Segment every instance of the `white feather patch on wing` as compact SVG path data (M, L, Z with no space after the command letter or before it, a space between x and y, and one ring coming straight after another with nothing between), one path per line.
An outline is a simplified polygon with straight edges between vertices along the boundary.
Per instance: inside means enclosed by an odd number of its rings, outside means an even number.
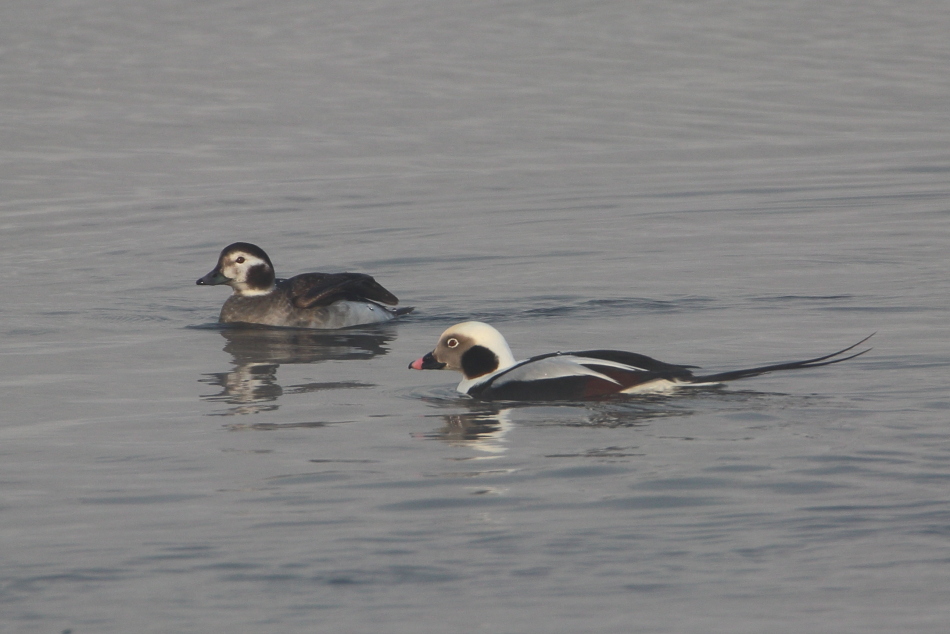
M579 358L570 356L558 356L539 360L515 367L507 372L494 383L499 386L509 382L522 381L532 381L577 376L589 376L601 379L619 385L617 381L612 378L578 363ZM597 360L591 359L591 363ZM618 367L630 367L621 365Z

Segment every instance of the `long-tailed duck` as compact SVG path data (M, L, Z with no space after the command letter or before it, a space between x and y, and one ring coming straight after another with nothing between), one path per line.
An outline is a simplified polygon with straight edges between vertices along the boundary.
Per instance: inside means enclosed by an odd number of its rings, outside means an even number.
M249 243L238 242L223 248L215 269L197 280L198 285L229 285L234 291L222 307L219 318L220 323L248 323L287 327L322 329L335 329L389 321L400 315L410 312L412 308L393 309L383 305L397 305L398 299L369 275L357 273L306 273L287 279L277 279L270 259L260 247Z
M865 354L869 349L843 357L841 355L854 349L869 338L831 354L810 359L697 376L692 371L696 366L672 365L640 354L614 350L593 350L549 353L518 362L513 356L505 339L494 327L481 322L471 321L458 324L443 332L435 349L410 364L409 369L446 369L460 371L464 377L457 387L459 392L485 400L581 400L598 398L613 394L637 394L669 391L680 386L707 386L775 371L808 368L838 363Z

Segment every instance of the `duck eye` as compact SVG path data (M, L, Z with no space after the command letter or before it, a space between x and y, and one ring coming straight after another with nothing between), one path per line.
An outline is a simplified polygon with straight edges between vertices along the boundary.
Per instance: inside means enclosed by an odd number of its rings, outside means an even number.
M455 348L459 345L459 341L457 339L453 338L449 338L446 342L447 347L451 348Z
M241 264L245 262L245 258L243 256L239 256L235 261L236 263Z

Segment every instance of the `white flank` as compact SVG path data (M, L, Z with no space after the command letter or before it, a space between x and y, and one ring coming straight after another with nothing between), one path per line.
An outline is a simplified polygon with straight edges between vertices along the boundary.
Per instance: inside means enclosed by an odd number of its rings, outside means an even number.
M664 393L672 391L677 388L689 384L685 384L681 382L664 379L657 379L652 381L646 382L621 391L624 394L637 394Z

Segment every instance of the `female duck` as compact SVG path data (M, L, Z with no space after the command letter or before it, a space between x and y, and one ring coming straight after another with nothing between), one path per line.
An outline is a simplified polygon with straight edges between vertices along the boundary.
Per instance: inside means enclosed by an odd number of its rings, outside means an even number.
M277 279L270 259L260 247L249 243L237 242L222 249L216 268L196 281L198 285L229 285L234 291L222 307L219 318L220 323L246 323L298 328L335 329L389 321L412 310L412 308L392 309L384 305L398 305L398 299L370 276L358 273L306 273L287 279Z

